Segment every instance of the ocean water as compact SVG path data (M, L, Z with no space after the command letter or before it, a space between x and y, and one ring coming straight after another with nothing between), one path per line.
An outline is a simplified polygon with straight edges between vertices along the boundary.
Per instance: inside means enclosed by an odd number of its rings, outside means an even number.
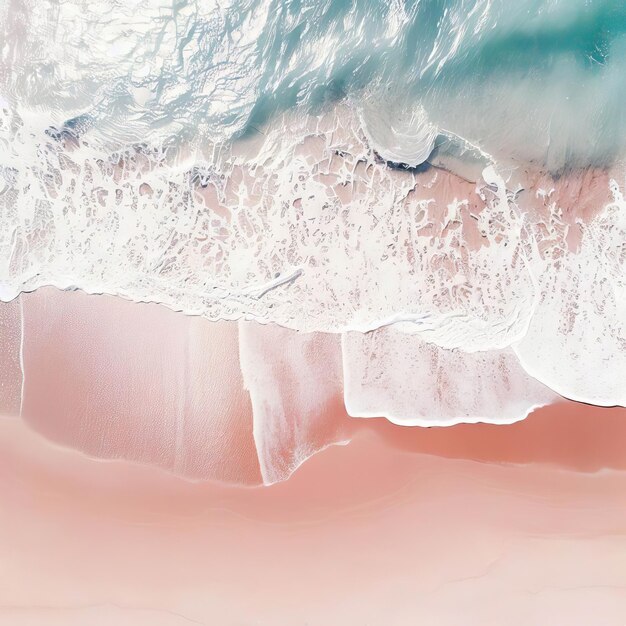
M177 137L232 140L271 120L280 111L301 108L312 113L345 99L357 107L368 101L371 116L396 110L399 116L418 106L435 127L453 132L503 158L533 159L555 170L608 162L623 152L626 42L626 9L620 0L501 1L304 1L267 0L230 2L112 3L3 2L3 94L30 111L46 112L58 130L129 142Z
M607 160L619 153L625 124L623 114L626 10L619 0L594 1L570 0L511 3L504 0L391 2L303 1L266 0L261 2L156 2L111 3L3 2L3 96L35 111L50 111L49 119L67 131L95 133L134 142L150 137L210 135L230 140L268 121L279 111L301 106L311 112L347 98L358 104L371 99L382 112L402 104L424 107L432 123L483 145L488 152L543 160L556 168Z
M496 365L505 357L522 366L519 389L532 388L527 374L565 397L605 405L626 404L626 206L623 195L626 136L626 5L618 0L505 1L249 0L218 2L103 2L2 0L0 16L0 297L5 301L46 284L152 302L211 319L249 319L307 332L362 333L393 327L380 341L396 342L395 331L414 337L416 355L426 343L458 362L459 371L483 368L484 359L465 356L479 352ZM392 355L393 343L375 354L346 336L355 390L364 384L371 361ZM502 409L494 404L473 408L472 421ZM381 412L380 396L368 406L362 394L359 413ZM519 416L546 396L543 388L524 401ZM405 415L406 421L417 424L422 414Z

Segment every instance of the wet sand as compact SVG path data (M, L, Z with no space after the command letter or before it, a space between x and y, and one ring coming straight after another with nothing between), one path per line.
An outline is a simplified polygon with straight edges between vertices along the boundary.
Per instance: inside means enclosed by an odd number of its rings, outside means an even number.
M19 420L0 419L0 484L1 624L38 626L94 624L182 626L189 623L234 625L411 624L455 625L548 624L619 626L626 611L626 454L623 447L626 411L586 407L578 412L568 403L545 409L520 424L505 426L472 425L473 438L464 436L463 428L405 430L370 419L347 447L331 447L309 460L287 481L270 487L248 488L186 481L156 468L119 461L97 461L47 442ZM604 430L601 437L589 439L594 430Z
M4 415L0 420L0 624L10 626L62 626L304 625L515 625L621 626L626 607L626 408L606 409L563 401L537 410L526 419L511 425L465 424L444 428L398 427L381 418L351 419L342 409L332 367L318 373L331 387L317 422L287 434L286 440L322 447L339 433L351 443L328 448L306 460L287 481L263 488L255 446L250 402L241 378L236 323L217 324L178 314L156 305L139 305L111 297L44 289L3 307ZM293 333L289 355L304 346L312 355L333 355L333 342L299 344L294 331L271 329L258 337L273 364L274 373L291 381L272 402L283 403L285 416L298 409L299 397L277 343L281 333ZM21 396L21 360L26 373ZM15 411L22 399L22 420ZM25 334L18 333L23 314Z

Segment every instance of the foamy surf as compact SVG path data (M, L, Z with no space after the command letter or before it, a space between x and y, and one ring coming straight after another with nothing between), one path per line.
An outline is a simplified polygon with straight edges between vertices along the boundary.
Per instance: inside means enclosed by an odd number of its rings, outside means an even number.
M241 375L251 403L253 440L264 482L281 481L316 450L349 437L323 409L342 399L352 416L383 415L403 425L449 425L460 421L510 423L558 396L601 405L626 404L626 286L623 101L626 17L620 3L555 2L540 17L528 18L527 7L492 1L454 3L442 10L426 4L305 2L301 8L268 2L210 3L167 10L141 1L126 11L105 3L87 8L65 1L52 14L31 2L2 5L4 41L0 69L0 298L6 302L47 285L153 303L208 320L237 322ZM186 374L180 370L165 399L177 426L163 435L175 452L163 460L146 441L128 457L149 458L185 475ZM20 356L9 359L8 374L21 370L21 388L11 385L2 406L13 407L26 386ZM437 364L443 364L450 398L427 397ZM295 399L277 384L284 375L301 391ZM29 332L7 312L9 334ZM205 476L233 475L216 461ZM189 366L197 358L170 349ZM190 412L191 422L202 425L205 414ZM309 359L299 353L317 345Z
M137 301L159 302L175 310L216 320L246 318L308 332L365 332L391 324L442 348L475 351L501 350L514 345L531 374L565 396L601 404L620 404L624 367L622 226L625 206L617 179L622 170L615 168L604 195L596 192L596 206L580 208L585 178L573 173L552 181L553 189L580 187L560 202L535 193L533 187L513 193L495 164L485 168L477 185L433 165L423 171L394 169L378 159L368 143L357 116L347 107L332 108L322 117L285 116L250 139L217 152L212 162L179 150L175 153L139 146L111 155L82 142L39 136L11 111L5 111L4 133L11 153L5 156L1 246L3 299L46 285L117 295ZM602 288L604 306L584 304L586 345L602 345L600 361L611 371L582 385L574 367L562 368L559 381L533 363L529 353L561 336L564 344L576 346L577 325L540 330L548 299L562 309L556 319L578 314L567 294L579 289L583 304ZM580 243L573 243L573 230L578 231ZM551 357L541 358L544 370Z

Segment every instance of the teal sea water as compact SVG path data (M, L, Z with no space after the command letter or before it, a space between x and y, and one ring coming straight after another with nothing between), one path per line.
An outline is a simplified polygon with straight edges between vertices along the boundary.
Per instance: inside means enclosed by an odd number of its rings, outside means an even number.
M536 162L557 173L570 167L603 164L622 154L626 135L626 4L621 0L241 0L221 2L180 0L169 2L100 3L86 8L73 3L3 3L0 37L3 41L3 98L54 111L57 123L74 132L96 132L131 143L160 135L230 139L252 132L281 111L300 108L315 112L344 99L356 106L365 99L384 114L410 115L405 109L418 106L434 126L453 132L494 155Z
M263 119L279 108L305 103L313 108L331 99L350 97L358 101L364 92L378 101L380 108L394 107L398 101L422 102L431 121L468 139L495 154L506 154L547 164L552 170L607 162L622 152L626 131L626 4L620 0L569 0L512 2L508 0L370 1L275 2L258 41L263 70L259 93L250 117L252 123Z

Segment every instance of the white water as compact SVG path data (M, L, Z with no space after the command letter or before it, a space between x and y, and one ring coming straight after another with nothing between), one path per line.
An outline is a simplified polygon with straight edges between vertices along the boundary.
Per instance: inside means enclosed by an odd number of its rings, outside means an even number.
M555 2L545 14L521 21L534 8L489 1L462 1L439 14L394 3L304 3L305 18L284 3L258 2L155 5L151 2L79 4L17 0L0 5L3 42L0 69L0 288L1 300L47 285L114 294L137 301L152 301L208 319L250 319L307 332L363 332L390 326L440 349L470 353L514 350L526 372L564 396L603 405L625 404L626 362L623 168L619 161L622 132L623 53L619 27L609 38L606 70L584 69L571 52L567 28L589 38L586 2ZM585 214L574 194L561 205L536 195L529 172L548 170L561 173L548 188L580 175L580 163L594 167L611 162L614 202ZM518 41L545 36L549 53L529 60ZM440 167L422 171L395 169L383 160L418 165L426 159ZM472 408L473 419L493 415L504 408ZM611 17L612 3L598 3L596 19ZM494 48L502 53L503 72L491 69ZM387 399L379 397L380 412L395 414ZM580 247L569 244L574 228L581 230ZM514 192L526 184L524 210ZM520 72L527 60L537 72ZM430 74L429 89L418 89Z
M2 129L6 150L0 157L4 184L1 203L0 266L3 300L47 284L118 295L137 301L151 301L211 319L254 319L308 332L366 331L391 324L442 348L468 351L500 350L513 345L529 373L565 396L600 404L624 403L623 219L626 206L615 181L614 202L588 224L578 224L584 233L580 250L567 250L567 223L556 237L548 226L564 212L576 214L576 206L545 206L545 199L537 198L535 211L521 211L496 168L488 166L476 187L437 168L421 173L391 169L372 154L356 116L339 106L322 117L286 116L249 139L213 155L211 162L195 154L170 153L140 146L112 155L89 145L56 141L5 107ZM580 316L574 326L558 323L569 315ZM594 364L582 385L583 361Z
M388 327L371 333L345 333L342 338L345 406L349 414L355 417L371 417L384 416L394 423L409 426L447 426L459 423L489 422L502 424L511 423L524 418L535 408L554 402L559 396L525 372L511 349L496 350L469 353L458 350L447 350L425 341L418 336L409 336Z

